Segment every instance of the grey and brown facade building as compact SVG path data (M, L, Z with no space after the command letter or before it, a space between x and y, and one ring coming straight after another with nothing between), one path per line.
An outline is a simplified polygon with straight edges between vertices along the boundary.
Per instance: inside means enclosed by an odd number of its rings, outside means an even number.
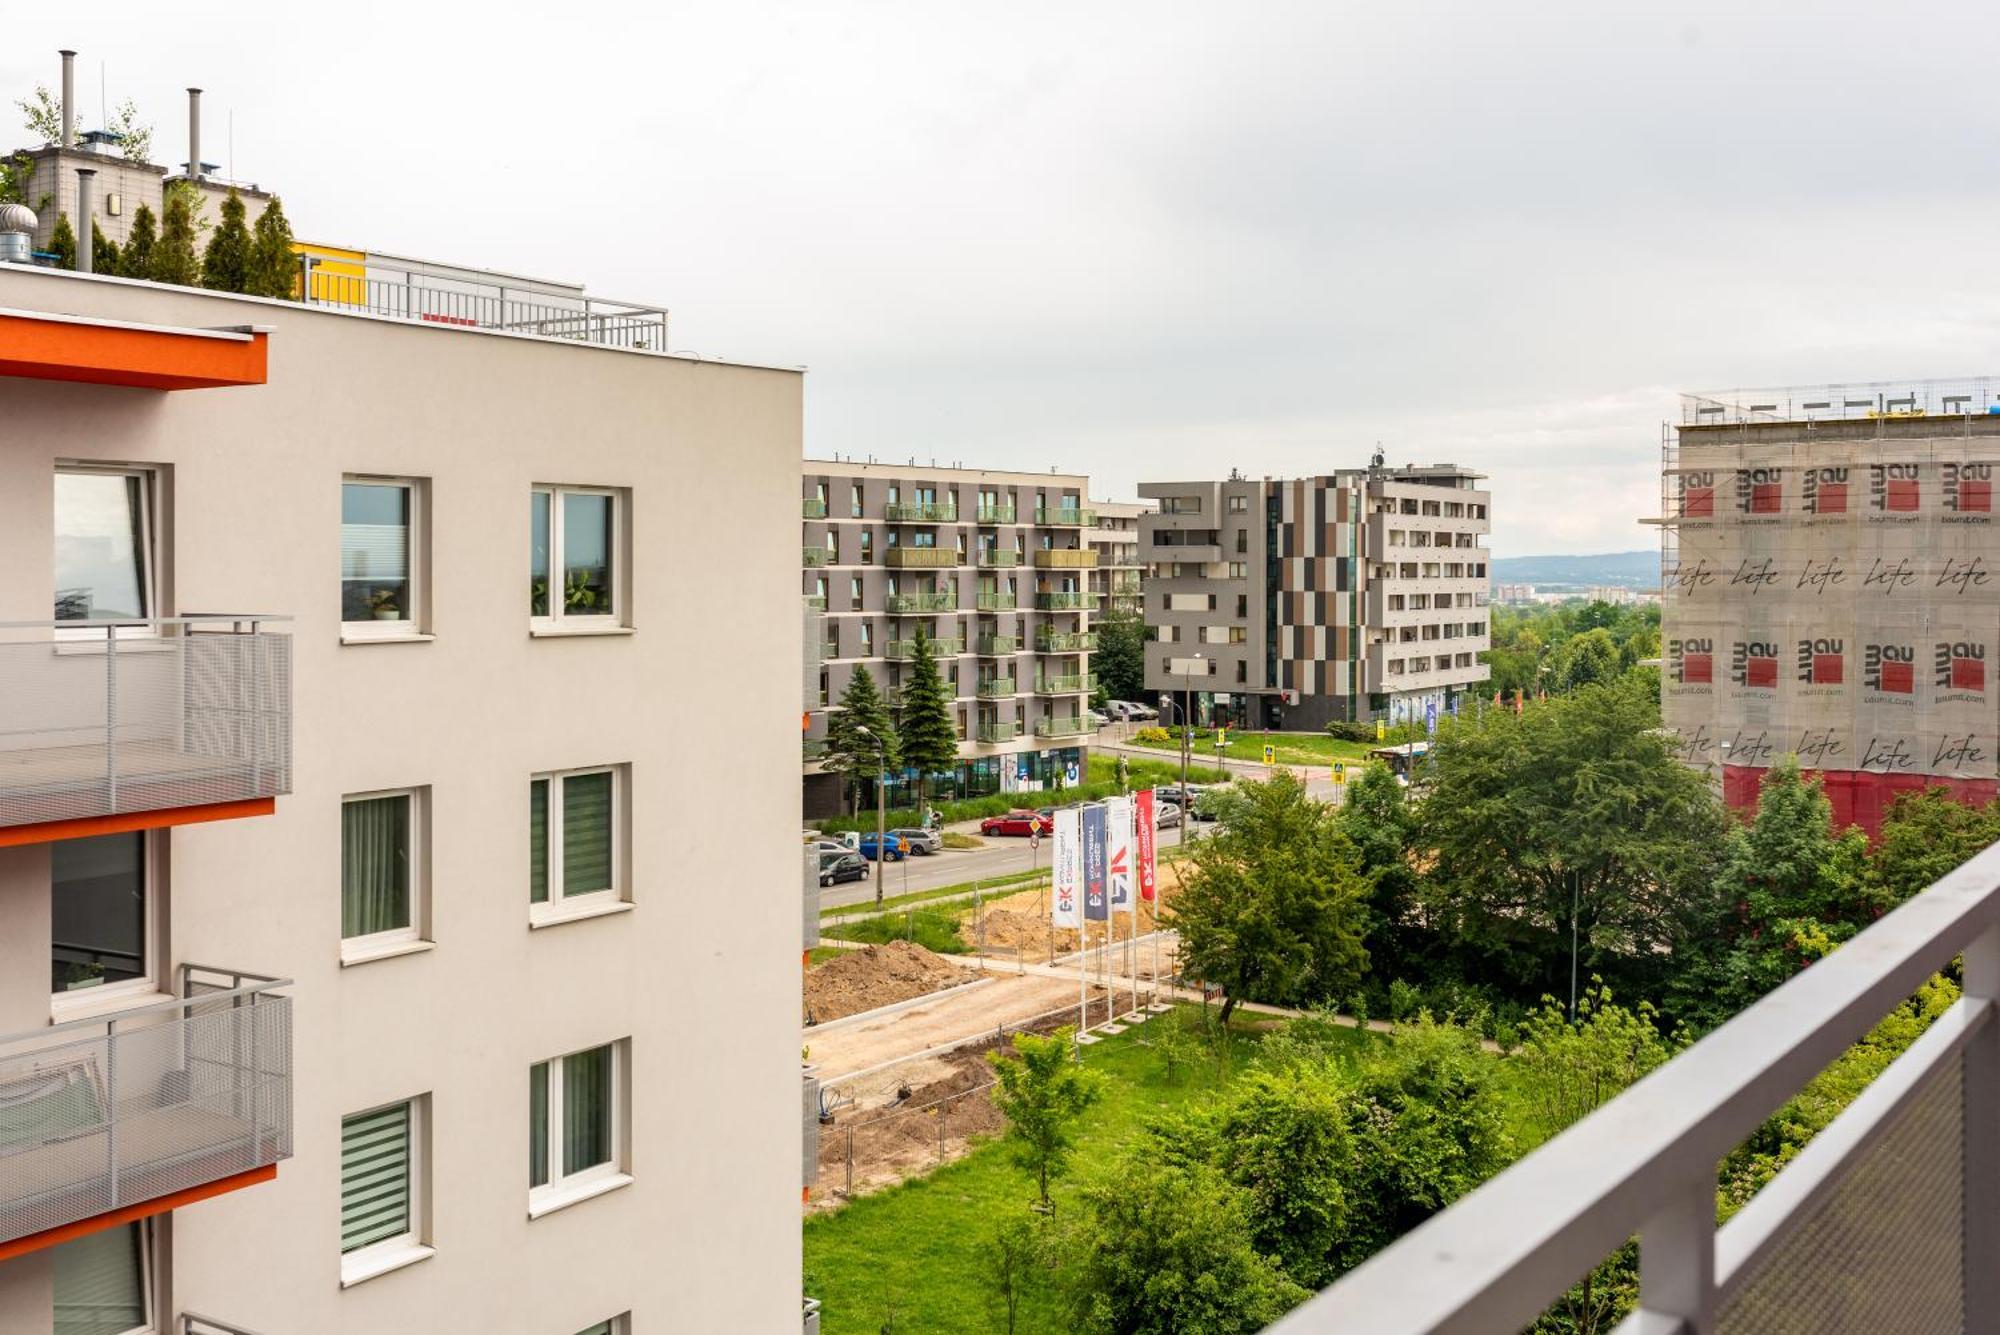
M1098 555L1097 568L1092 572L1091 587L1099 596L1101 610L1116 609L1142 613L1145 564L1140 554L1138 527L1140 518L1154 510L1147 502L1120 502L1100 500L1093 503L1097 524L1087 531L1087 539Z
M1238 725L1311 730L1333 720L1422 719L1431 709L1444 714L1489 674L1479 655L1489 644L1487 555L1479 540L1489 529L1490 495L1478 486L1482 476L1454 465L1376 466L1293 480L1231 478L1219 481L1141 483L1140 494L1160 507L1139 520L1141 558L1147 562L1146 617L1157 638L1147 646L1147 686L1153 691L1198 697L1198 717L1217 704Z

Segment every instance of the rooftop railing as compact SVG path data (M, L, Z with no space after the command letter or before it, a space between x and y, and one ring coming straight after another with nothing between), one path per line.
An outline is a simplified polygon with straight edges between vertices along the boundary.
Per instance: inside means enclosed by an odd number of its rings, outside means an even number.
M441 326L501 331L631 350L663 352L667 349L667 311L661 308L533 288L511 287L499 279L472 281L409 270L398 271L371 264L368 275L344 274L327 269L320 256L301 255L301 278L305 304Z
M1852 1332L1992 1330L2000 1306L2000 989L2000 845L1995 845L1895 910L1510 1169L1382 1251L1272 1328L1280 1334L1519 1331L1635 1234L1641 1247L1639 1308L1619 1332ZM1716 1165L1844 1051L1960 954L1963 995L1720 1229L1716 1224Z
M0 623L0 828L275 797L291 791L291 636L264 629L282 616L192 616L146 620Z
M1695 425L1933 416L2000 415L2000 378L1973 378L1906 381L1870 382L1761 389L1744 389L1682 394L1682 425Z

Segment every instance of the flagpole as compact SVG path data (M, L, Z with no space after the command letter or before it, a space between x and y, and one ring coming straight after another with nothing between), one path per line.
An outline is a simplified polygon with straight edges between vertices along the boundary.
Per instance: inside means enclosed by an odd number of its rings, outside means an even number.
M1137 1019L1142 1019L1139 1000L1137 933L1138 905L1142 888L1140 872L1137 863L1137 843L1134 805L1128 801L1125 807L1125 814L1128 824L1126 839L1131 861L1128 896L1131 920L1127 964L1132 986L1132 1015Z

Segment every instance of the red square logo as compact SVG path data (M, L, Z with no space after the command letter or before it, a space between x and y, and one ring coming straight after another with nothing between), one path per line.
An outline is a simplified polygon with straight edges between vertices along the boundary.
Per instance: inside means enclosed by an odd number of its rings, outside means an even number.
M1816 513L1826 514L1835 513L1846 513L1848 505L1848 485L1844 483L1821 484L1817 491L1815 505Z
M1894 479L1886 481L1885 498L1885 508L1890 511L1913 512L1919 509L1919 482L1914 479Z
M1887 693L1911 694L1913 690L1913 663L1901 661L1886 661L1879 664L1880 691Z
M1844 658L1838 654L1814 654L1812 661L1812 681L1816 684L1842 684L1844 679Z
M1954 658L1951 663L1950 678L1952 689L1975 691L1984 691L1984 662L1978 659L1966 658Z
M1991 512L1992 484L1990 480L1961 480L1958 485L1957 508L1959 512Z
M1754 687L1775 688L1777 681L1777 661L1775 657L1749 657L1745 663L1746 686Z
M1684 498L1683 515L1689 517L1714 517L1714 487L1687 487Z
M1682 679L1685 684L1712 684L1712 655L1705 653L1691 653L1684 655L1682 665Z
M1781 512L1782 490L1780 483L1758 483L1751 486L1750 511L1757 514L1775 514Z

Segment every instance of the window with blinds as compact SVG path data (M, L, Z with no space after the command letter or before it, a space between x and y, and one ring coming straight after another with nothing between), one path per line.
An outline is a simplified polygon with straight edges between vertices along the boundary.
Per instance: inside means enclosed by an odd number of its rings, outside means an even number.
M626 1051L622 1043L613 1043L534 1064L530 1070L529 1184L531 1202L621 1173L616 1111Z
M620 894L619 868L622 771L615 769L597 769L535 776L530 781L530 905L576 908L591 896L614 901Z
M342 1188L341 1242L343 1254L412 1233L411 1170L412 1105L407 1102L343 1118L341 1174Z
M152 1328L152 1307L149 1272L149 1225L135 1223L78 1237L51 1250L53 1290L53 1329L56 1335L124 1335L132 1330Z

